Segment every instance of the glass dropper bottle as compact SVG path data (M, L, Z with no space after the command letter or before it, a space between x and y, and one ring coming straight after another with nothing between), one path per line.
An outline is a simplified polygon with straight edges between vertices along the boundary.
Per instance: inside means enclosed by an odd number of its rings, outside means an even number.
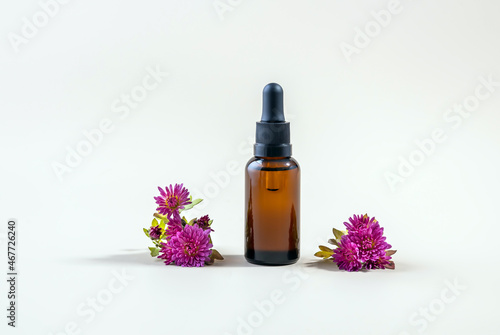
M254 146L254 157L250 159L246 166L245 175L245 257L248 262L261 265L285 265L295 263L299 258L300 222L300 170L298 162L291 155L290 132L290 123L285 121L283 103L283 90L280 85L273 83L266 85L263 91L263 106L261 122L257 122L256 137L256 142Z

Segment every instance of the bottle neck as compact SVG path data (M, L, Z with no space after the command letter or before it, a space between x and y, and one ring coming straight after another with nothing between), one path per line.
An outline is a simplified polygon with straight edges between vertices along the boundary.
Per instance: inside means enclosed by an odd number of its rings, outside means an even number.
M263 144L258 141L254 145L254 156L259 157L290 157L292 154L292 146L290 143L272 144Z
M257 156L255 156L256 158L268 160L280 160L289 159L292 157L290 156L274 157Z

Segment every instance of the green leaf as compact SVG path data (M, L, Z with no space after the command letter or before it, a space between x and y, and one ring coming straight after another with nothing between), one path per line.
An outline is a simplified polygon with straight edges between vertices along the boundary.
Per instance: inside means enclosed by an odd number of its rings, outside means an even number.
M184 206L184 208L178 211L180 212L191 209L198 204L204 200L202 199L197 199L193 200L191 204Z
M217 260L224 260L223 256L215 249L212 249L211 257L212 257Z
M194 218L186 224L189 224L187 225L193 226L196 221L196 218Z
M148 247L150 251L151 256L154 257L158 256L159 254L159 248L153 247Z
M153 216L160 219L166 219L167 217L158 213L154 213Z
M150 238L149 233L149 231L145 228L143 228L143 230L147 237Z
M160 227L163 231L165 229L165 225L167 221L168 223L168 219L162 219L159 224Z
M333 253L331 253L327 251L319 251L315 253L314 256L319 257L325 259L327 259L331 257Z
M322 251L329 252L333 254L333 250L325 246L319 245L319 249Z
M335 228L333 228L333 233L336 239L341 239L342 236L346 234L342 231L338 230Z
M386 254L387 256L391 256L395 254L397 251L398 250L386 250Z
M317 252L314 254L314 256L324 258L322 259L327 259L331 257L333 254L334 252L335 251L325 246L319 245L319 249L322 250Z
M153 227L158 225L158 222L156 218L155 217L152 221L151 226L153 226Z
M338 241L335 239L329 239L328 242L329 243L338 247L339 245L339 241Z
M384 267L387 269L393 269L394 271L395 267L395 263L393 261L389 261L389 264Z
M215 249L212 249L212 252L209 257L209 261L206 261L205 263L206 265L210 265L214 263L216 259L217 260L222 260L224 259L220 253Z
M210 226L212 224L213 220L212 218L210 221L209 219L208 226Z

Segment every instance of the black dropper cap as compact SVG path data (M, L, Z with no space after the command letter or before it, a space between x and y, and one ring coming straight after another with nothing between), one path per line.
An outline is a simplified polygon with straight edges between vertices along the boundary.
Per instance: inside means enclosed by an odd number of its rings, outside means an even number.
M261 121L256 123L256 142L254 146L254 155L257 157L291 157L290 130L290 123L285 121L283 105L283 90L281 86L275 83L270 83L263 88L263 105Z

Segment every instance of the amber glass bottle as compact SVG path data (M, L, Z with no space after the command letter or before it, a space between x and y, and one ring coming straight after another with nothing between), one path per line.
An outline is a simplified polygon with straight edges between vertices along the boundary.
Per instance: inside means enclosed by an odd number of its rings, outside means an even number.
M285 122L283 108L283 91L280 85L272 83L266 86L263 93L263 107L262 120L257 123L256 143L254 149L254 157L246 164L245 179L245 258L251 263L263 265L283 265L295 263L299 257L300 199L300 168L296 160L291 157L290 130L289 122Z

